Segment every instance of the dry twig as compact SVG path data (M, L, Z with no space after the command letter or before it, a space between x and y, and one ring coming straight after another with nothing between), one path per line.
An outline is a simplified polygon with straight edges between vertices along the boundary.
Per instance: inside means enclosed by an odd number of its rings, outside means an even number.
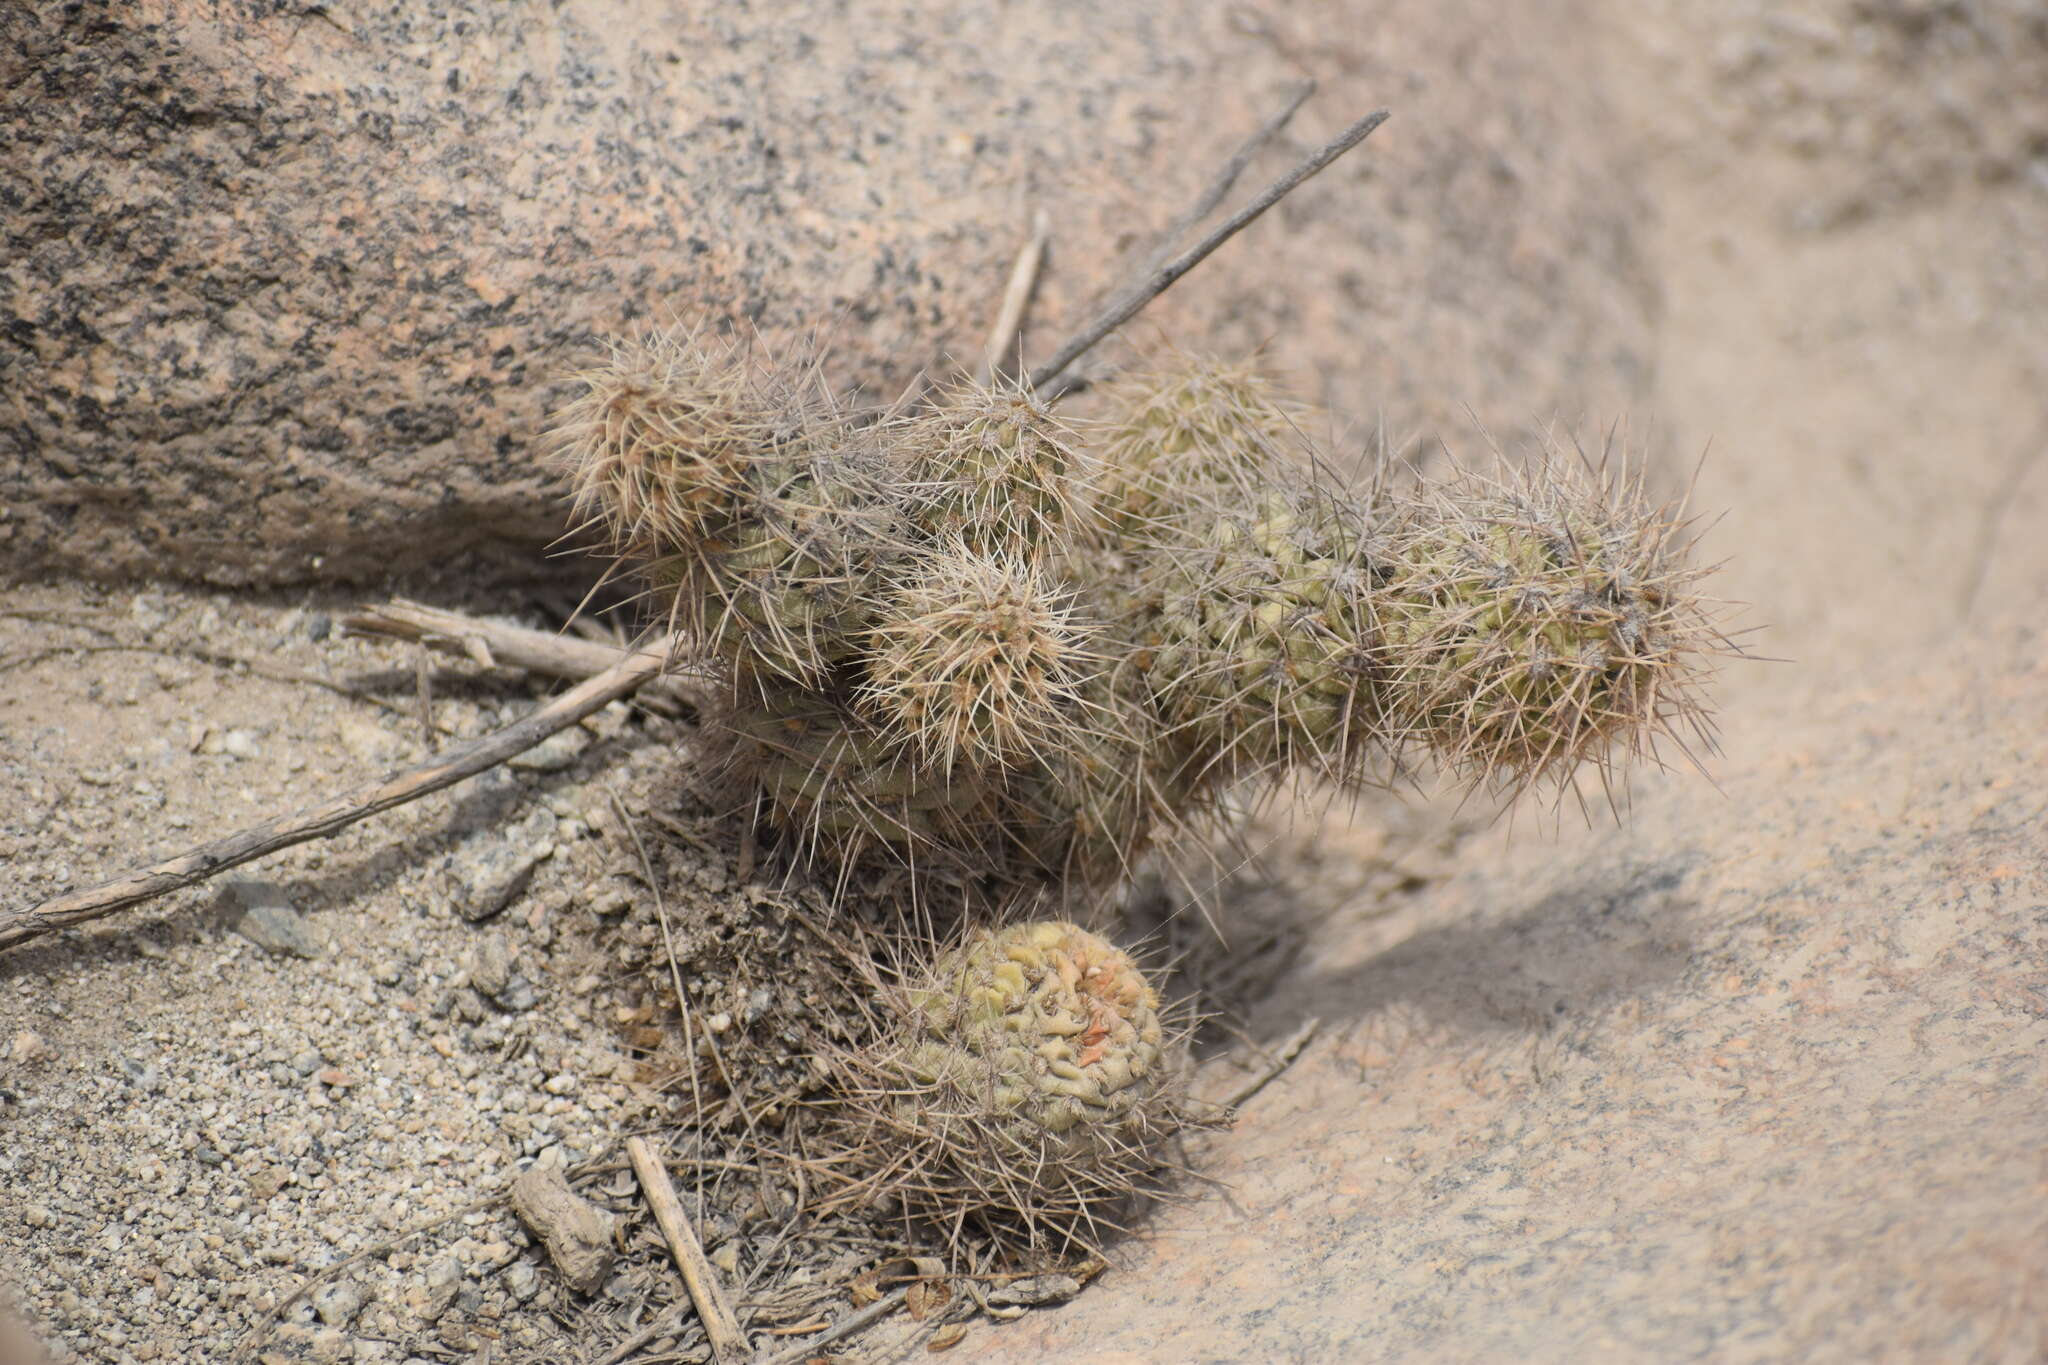
M1224 1111L1237 1111L1292 1065L1320 1029L1322 1020L1317 1017L1308 1020L1282 1043L1259 1073L1250 1078L1223 1100L1215 1103Z
M1297 87L1286 105L1272 116L1243 143L1195 201L1161 234L1157 246L1137 273L1140 278L1149 277L1170 259L1173 247L1184 235L1218 208L1259 151L1281 132L1317 89L1317 83L1309 78Z
M665 669L678 641L669 637L632 655L503 729L444 751L425 764L349 790L316 807L262 823L99 885L0 915L0 951L58 930L81 924L211 878L241 864L297 844L331 836L372 815L412 801L487 770L636 690Z
M646 1137L636 1136L627 1139L626 1150L702 1322L716 1359L720 1362L739 1362L746 1357L750 1348L696 1235L686 1217L666 1169Z
M1194 245L1164 265L1150 271L1108 305L1050 359L1031 372L1029 387L1043 392L1072 364L1110 332L1121 326L1224 243L1299 186L1362 141L1388 118L1388 111L1381 110L1363 117L1310 156Z
M822 1332L765 1361L760 1365L791 1365L808 1359L823 1345L861 1330L886 1316L902 1305L908 1293L908 1285L893 1291L876 1302L851 1314Z
M367 606L342 621L343 628L353 633L419 641L442 653L471 660L483 667L513 667L555 678L577 681L602 673L619 662L623 652L614 646L474 617L404 599L396 599L379 605ZM707 698L705 686L672 672L642 687L643 702L661 698L689 710L700 710Z
M1025 309L1036 283L1049 237L1049 218L1041 207L1034 212L1031 236L1020 252L1009 278L996 321L987 340L977 378L979 383L986 384L1001 370L1021 328Z

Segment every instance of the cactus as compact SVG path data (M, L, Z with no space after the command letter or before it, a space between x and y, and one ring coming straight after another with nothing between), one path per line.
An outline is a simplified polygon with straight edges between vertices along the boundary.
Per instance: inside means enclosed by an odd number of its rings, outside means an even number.
M966 383L944 393L935 405L901 424L895 435L905 474L913 489L917 520L929 539L938 544L958 542L975 552L1030 559L1040 547L1060 544L1083 519L1086 504L1077 485L1083 465L1074 434L1021 385L998 381L991 384Z
M861 699L898 744L938 771L1006 766L1053 753L1071 741L1066 733L1079 702L1078 685L1089 662L1082 650L1070 604L1055 597L1036 566L1016 558L976 553L963 542L928 555L876 609Z
M1422 748L1470 782L1499 782L1516 790L1543 779L1562 779L1580 765L1642 756L1658 736L1685 724L1709 740L1699 699L1705 657L1725 644L1691 587L1706 571L1683 565L1677 522L1646 507L1638 487L1606 481L1586 465L1556 457L1491 481L1467 475L1401 499L1386 518L1386 581L1375 597L1384 721L1390 740Z
M1298 412L1249 368L1187 360L1109 386L1106 416L1075 432L1018 386L960 386L923 413L864 421L825 398L807 370L790 380L690 336L621 347L561 423L581 506L646 573L655 599L734 680L731 714L712 720L727 766L810 851L843 858L884 847L916 865L1083 891L1117 881L1157 838L1225 829L1233 795L1303 776L1356 789L1425 756L1461 781L1511 790L1644 753L1661 733L1702 721L1703 660L1724 647L1667 517L1649 507L1637 486L1558 456L1492 482L1469 476L1411 489L1340 487L1324 473Z
M1088 428L1102 465L1096 495L1097 512L1114 548L1158 518L1174 516L1194 500L1215 504L1257 501L1275 468L1287 463L1303 449L1302 412L1275 393L1270 382L1253 367L1176 354L1167 366L1127 375L1105 386L1104 403L1108 415Z
M696 544L733 511L748 486L752 467L784 446L805 422L804 404L770 392L771 380L736 347L689 332L658 332L613 346L606 363L575 376L584 392L558 414L553 433L557 462L571 479L577 517L602 529L615 555L662 554L668 547Z
M578 376L585 392L561 412L554 431L559 463L569 471L579 515L606 535L611 553L637 566L660 613L743 681L759 675L813 684L851 651L879 571L908 544L903 523L905 495L875 434L852 423L803 365L777 365L690 333L656 333L614 347L609 363Z
M1131 1196L1156 1187L1167 1139L1187 1122L1185 1032L1166 1021L1157 991L1126 953L1068 921L1035 921L973 932L963 944L912 970L886 1000L887 1025L870 1047L843 1060L854 1096L842 1118L840 1137L860 1174L838 1198L849 1203L895 1202L909 1220L957 1235L967 1226L996 1242L1011 1263L1030 1264L1099 1245Z
M1627 480L1555 455L1500 478L1347 489L1328 477L1297 411L1250 368L1188 360L1108 386L1100 421L1070 429L1020 386L959 386L923 412L863 418L829 399L808 368L793 377L692 335L621 346L562 417L559 433L582 513L645 578L651 598L733 684L703 725L700 750L734 782L738 808L763 808L803 854L845 863L879 850L990 897L1038 887L1083 896L1125 880L1155 843L1227 834L1246 799L1302 776L1355 790L1426 757L1464 783L1520 789L1640 754L1675 727L1704 727L1703 661L1726 646L1684 566L1678 526ZM826 1109L819 1174L839 1184L827 1205L894 1205L910 1223L943 1232L959 1258L1032 1269L1102 1245L1131 1197L1159 1186L1168 1138L1189 1122L1181 1032L1163 1022L1158 993L1124 952L1073 923L1051 920L978 930L880 994L878 1035L840 1058L841 1102Z

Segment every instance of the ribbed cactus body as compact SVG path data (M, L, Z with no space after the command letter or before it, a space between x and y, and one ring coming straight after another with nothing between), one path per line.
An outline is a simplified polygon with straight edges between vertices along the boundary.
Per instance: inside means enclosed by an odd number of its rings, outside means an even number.
M900 986L883 991L881 1030L868 1046L839 1058L846 1095L824 1134L843 1182L826 1203L893 1208L910 1223L960 1244L969 1238L1004 1264L1026 1269L1103 1246L1135 1195L1157 1189L1171 1161L1170 1139L1189 1122L1185 1029L1172 1024L1144 970L1108 940L1062 920L981 929L933 960L910 966Z
M1192 507L1156 524L1147 541L1143 576L1156 585L1150 616L1139 624L1149 645L1145 676L1158 710L1198 761L1233 778L1267 776L1296 766L1339 777L1367 760L1380 720L1374 681L1373 575L1363 506L1298 489L1273 488L1237 509Z
M1104 388L1105 415L1087 428L1100 459L1093 500L1103 535L1117 547L1155 523L1174 520L1193 506L1241 505L1264 494L1276 472L1296 465L1303 449L1302 413L1279 397L1268 380L1251 366L1177 356L1174 364L1121 377Z
M1556 461L1494 483L1470 477L1411 496L1388 521L1387 581L1376 599L1387 725L1469 778L1522 783L1636 751L1673 722L1695 714L1700 652L1717 638L1688 588L1698 574L1679 565L1671 543L1676 527L1578 466Z
M736 347L691 332L658 333L614 346L608 363L578 376L584 392L558 414L553 434L560 462L571 478L578 516L601 529L621 556L659 555L676 546L694 543L728 518L749 491L756 466L801 437L815 419L816 400L796 386L754 367Z
M998 381L992 384L965 384L943 394L939 403L902 423L895 437L912 494L915 520L934 543L962 543L971 551L1032 560L1042 547L1060 547L1085 514L1080 481L1084 472L1075 434L1022 385Z
M1018 1147L1039 1146L1065 1157L1124 1140L1144 1126L1170 1075L1158 995L1123 951L1069 922L1039 921L980 933L933 965L906 993L914 1015L908 1038L890 1058L907 1086L942 1090L916 1102Z
M960 767L1019 767L1050 756L1068 744L1081 683L1091 665L1071 605L1033 564L1013 557L978 553L958 543L923 558L875 602L861 700L866 710L925 763L948 773Z
M650 566L658 606L705 651L741 674L768 673L801 684L814 684L859 651L859 640L870 625L871 609L893 565L908 549L901 498L878 454L857 434L829 424L813 431L804 445L756 465L742 495L692 543L673 542Z

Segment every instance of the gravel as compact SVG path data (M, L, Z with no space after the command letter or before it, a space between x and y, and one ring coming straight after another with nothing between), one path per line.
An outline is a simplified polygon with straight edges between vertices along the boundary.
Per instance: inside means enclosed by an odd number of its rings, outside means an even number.
M529 773L435 796L265 862L265 876L198 888L10 956L0 987L0 1115L0 1267L56 1363L224 1359L312 1273L498 1190L542 1152L575 1161L609 1149L621 1129L661 1121L672 1100L643 1082L609 1022L631 982L594 953L586 891L611 887L612 855L585 834L606 795L553 774ZM416 723L325 691L144 653L66 656L31 671L5 722L27 759L0 745L0 853L19 892L30 899L295 808L423 753ZM408 1335L451 1327L463 1341L497 1333L499 1358L522 1359L564 1338L550 1315L513 1311L543 1294L552 1274L509 1209L476 1212L364 1264L318 1294L264 1348L275 1359L402 1363ZM143 595L158 619L150 640L169 649L187 641L309 672L385 667L379 645L279 631L279 609L167 588L118 599L118 619ZM204 717L260 714L269 722L259 759L196 751L190 737ZM466 735L500 724L506 704L465 697L458 681L437 684L437 718ZM97 621L107 598L72 588L13 594L12 605ZM59 800L58 777L84 770L116 778ZM466 921L480 885L498 915L486 935ZM40 646L102 638L37 623ZM433 1266L432 1315L421 1316L410 1298ZM0 652L20 647L23 623L0 618ZM535 985L587 978L581 994ZM150 682L124 703L136 670Z

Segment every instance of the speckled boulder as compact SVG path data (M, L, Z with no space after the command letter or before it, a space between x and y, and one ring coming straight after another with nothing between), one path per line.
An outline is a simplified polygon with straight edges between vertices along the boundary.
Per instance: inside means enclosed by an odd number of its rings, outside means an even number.
M1258 345L1346 416L1411 434L1471 406L1507 430L1634 384L1647 351L1629 241L1639 205L1599 152L1599 98L1564 56L1477 4L1305 4L1264 27L1194 0L1147 6L685 4L646 0L572 0L539 9L480 0L374 8L147 1L76 5L0 6L0 574L171 575L230 583L575 573L542 553L565 519L537 453L545 414L598 340L671 315L786 338L826 326L835 381L883 393L945 357L975 354L1033 208L1056 225L1028 342L1041 354L1137 258L1305 70L1324 91L1236 189L1240 196L1353 114L1384 103L1398 111L1388 129L1257 227L1258 248L1229 247L1142 324L1228 351Z

